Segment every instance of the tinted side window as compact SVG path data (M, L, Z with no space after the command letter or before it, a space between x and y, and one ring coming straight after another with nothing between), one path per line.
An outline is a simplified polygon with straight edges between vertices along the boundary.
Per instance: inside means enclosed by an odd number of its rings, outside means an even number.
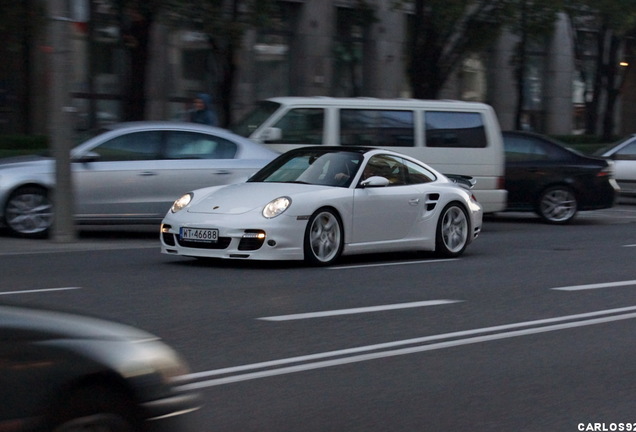
M401 110L374 110L352 109L342 109L340 113L340 144L345 145L378 146L387 147L401 146L408 147L414 146L414 116L412 111Z
M428 111L424 113L426 146L431 147L475 148L483 148L487 147L487 140L483 120L480 113L464 112L444 112Z
M293 109L288 112L273 126L281 129L282 135L281 140L271 141L267 141L272 143L289 144L322 144L323 138L324 116L324 110L316 108L300 108Z
M377 155L370 159L363 172L362 180L366 179L372 176L381 176L389 179L389 186L398 186L431 182L436 178L433 173L423 167L404 159L395 157L388 155Z
M423 167L406 160L404 160L404 165L406 169L406 184L416 184L427 183L435 180L436 176L431 172Z
M544 161L549 159L548 150L537 141L528 137L512 135L508 135L504 137L506 161L511 162L536 161Z
M235 143L219 137L211 135L192 132L180 132L176 131L167 133L165 154L167 159L233 159L237 151L237 147Z
M100 155L100 161L121 161L144 160L151 160L158 159L161 145L161 131L151 131L149 132L140 132L125 134L107 141L96 147L92 151Z
M627 145L621 149L616 153L616 159L623 160L635 160L636 158L636 141Z

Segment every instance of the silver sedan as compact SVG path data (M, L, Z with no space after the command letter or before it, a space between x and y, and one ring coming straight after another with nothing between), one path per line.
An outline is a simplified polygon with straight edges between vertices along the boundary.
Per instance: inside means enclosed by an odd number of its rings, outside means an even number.
M621 194L628 196L636 196L636 134L629 136L602 152L601 156L614 160L614 167L615 177L621 189Z
M74 148L71 153L76 222L85 224L144 223L159 223L175 199L187 191L204 187L244 181L278 154L261 145L222 129L192 123L174 122L136 122L112 125L103 133ZM55 161L50 158L33 156L0 160L0 221L15 235L38 238L46 236L53 222L53 206L52 193L55 189Z

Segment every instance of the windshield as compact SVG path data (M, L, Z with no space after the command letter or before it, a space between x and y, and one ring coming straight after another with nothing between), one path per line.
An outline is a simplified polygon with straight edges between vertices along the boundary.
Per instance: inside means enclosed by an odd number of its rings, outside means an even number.
M272 101L261 101L255 108L239 121L230 126L231 131L241 136L248 137L266 120L280 107L280 104Z
M297 149L284 154L256 173L248 182L269 182L296 183L342 187L349 187L363 160L363 152L319 149Z

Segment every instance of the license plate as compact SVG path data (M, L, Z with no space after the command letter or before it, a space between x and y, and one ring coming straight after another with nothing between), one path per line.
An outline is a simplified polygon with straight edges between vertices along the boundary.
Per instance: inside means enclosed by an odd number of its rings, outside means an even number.
M181 227L180 232L180 238L184 240L214 243L218 241L219 232L218 229L211 229L189 228Z

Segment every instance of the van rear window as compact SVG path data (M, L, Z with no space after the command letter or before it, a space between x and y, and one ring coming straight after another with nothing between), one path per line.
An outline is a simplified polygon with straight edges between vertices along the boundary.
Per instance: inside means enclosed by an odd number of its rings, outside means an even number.
M428 111L424 113L425 135L425 146L430 147L471 148L483 148L487 147L487 141L482 117L480 113L468 112L454 112Z
M415 146L414 133L414 113L409 110L379 110L357 109L341 109L340 114L340 145L398 147L411 147Z

